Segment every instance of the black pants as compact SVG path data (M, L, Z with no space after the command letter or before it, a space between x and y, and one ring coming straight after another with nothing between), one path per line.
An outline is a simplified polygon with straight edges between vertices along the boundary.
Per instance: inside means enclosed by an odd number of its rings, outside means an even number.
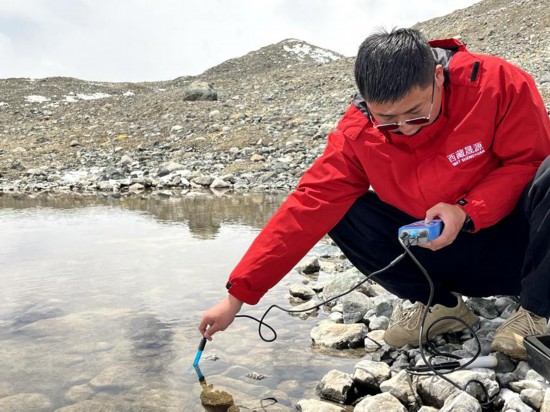
M434 282L435 292L433 303L454 307L456 300L450 291L473 297L500 295L519 295L521 305L526 309L546 318L550 315L550 156L542 164L533 180L526 188L512 213L494 226L473 234L461 232L452 244L435 252L421 247L412 247L413 253L426 269ZM398 228L418 220L394 207L382 202L374 192L369 192L357 200L340 222L328 234L335 241L353 265L365 274L369 274L385 266L403 252L397 238ZM426 303L430 292L427 280L410 258L405 258L392 268L376 277L376 281L390 292L404 299Z

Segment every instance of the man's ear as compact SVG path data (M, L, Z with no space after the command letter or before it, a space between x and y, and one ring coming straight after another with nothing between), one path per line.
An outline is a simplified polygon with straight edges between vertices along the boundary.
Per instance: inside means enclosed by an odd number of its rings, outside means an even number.
M438 87L442 87L444 83L445 79L444 70L443 66L441 64L437 64L435 68L435 81Z

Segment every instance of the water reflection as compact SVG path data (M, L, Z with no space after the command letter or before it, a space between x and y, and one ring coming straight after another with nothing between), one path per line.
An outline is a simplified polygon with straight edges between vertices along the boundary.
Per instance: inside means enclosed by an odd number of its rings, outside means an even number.
M336 367L333 357L315 354L310 347L309 332L316 322L313 318L303 320L274 312L266 321L277 329L279 340L267 345L258 338L256 323L241 318L228 330L208 344L201 362L204 380L200 380L191 365L200 339L197 328L201 313L227 293L223 286L229 273L261 227L282 201L282 197L263 195L166 199L90 197L77 198L43 195L33 198L0 196L0 218L3 234L0 238L0 357L0 410L25 410L24 403L32 399L35 410L100 410L127 411L202 410L210 408L227 408L227 404L216 405L205 395L217 393L243 409L292 410L297 399L315 397L316 384L327 371ZM244 313L259 317L273 303L289 306L288 287L290 283L303 283L307 278L293 271L285 280L268 293L260 305L245 308ZM347 371L356 360L338 359L338 366ZM262 381L251 378L250 372L266 376Z
M192 235L198 239L212 239L218 235L222 224L236 224L261 228L276 210L285 198L280 195L254 194L234 196L228 195L216 196L203 191L194 196L188 196L168 198L150 197L129 197L115 198L111 196L95 196L75 197L43 193L32 197L26 196L0 196L0 209L25 209L31 207L62 209L70 209L97 206L110 206L133 211L141 211L153 216L160 221L170 223L186 223Z

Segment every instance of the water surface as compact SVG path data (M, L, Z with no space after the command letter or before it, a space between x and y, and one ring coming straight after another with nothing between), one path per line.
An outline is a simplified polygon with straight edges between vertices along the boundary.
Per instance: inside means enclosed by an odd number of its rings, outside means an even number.
M209 197L166 199L140 198L124 199L48 197L27 198L0 197L0 218L2 233L0 240L0 356L0 397L22 393L40 393L50 399L54 409L72 405L109 405L115 410L204 410L199 396L205 388L191 366L200 337L196 329L202 312L225 296L224 286L228 275L255 236L283 199L276 196L252 195L235 197ZM256 323L241 318L207 345L200 366L207 385L214 389L231 393L236 404L251 409L260 408L262 400L269 397L277 399L277 405L267 406L266 410L294 409L295 402L303 398L316 398L315 387L324 374L332 369L352 371L355 360L320 353L310 347L309 331L325 313L303 320L275 311L268 318L280 336L274 343L263 343L258 336ZM288 306L288 285L305 281L302 275L292 272L255 307L245 306L242 312L259 317L272 302ZM264 375L266 379L256 380L246 376L251 372ZM313 252L331 247L321 242Z

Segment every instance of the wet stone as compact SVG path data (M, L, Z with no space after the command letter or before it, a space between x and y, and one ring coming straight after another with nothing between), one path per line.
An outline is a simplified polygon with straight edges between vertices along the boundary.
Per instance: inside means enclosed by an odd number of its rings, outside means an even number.
M374 330L367 333L364 342L366 352L370 353L375 352L385 345L385 341L383 339L385 331L383 330Z
M299 266L298 268L299 272L306 274L313 274L319 272L320 268L319 258L313 257L315 258L308 258L302 261Z
M254 380L258 380L259 381L267 378L267 376L256 372L251 371L246 374L246 377Z
M324 320L319 323L319 325L311 330L310 335L314 345L326 346L337 349L352 348L360 347L364 345L364 339L367 333L367 327L363 324L352 324L348 325L342 324L336 324L329 320Z
M290 292L291 296L299 298L303 300L309 300L313 298L316 294L314 290L307 286L298 284L294 284L296 285L291 285L289 289L289 294Z
M351 389L354 382L349 374L336 370L330 370L323 378L316 388L317 393L322 397L339 403L345 403L348 397L348 393Z
M200 399L203 406L208 407L229 407L234 404L233 396L227 392L213 389L213 385L203 385L203 389L200 395Z
M355 365L355 370L353 376L353 380L358 387L367 390L378 389L381 383L390 378L391 374L390 368L387 363L367 360L363 360Z
M94 388L103 390L106 389L111 389L118 388L116 389L131 388L135 383L135 371L126 366L116 365L103 370L100 374L95 377L90 381L90 385Z
M77 385L70 388L65 394L65 399L72 403L90 399L95 393L94 389L92 389L89 385L85 384L86 385Z

